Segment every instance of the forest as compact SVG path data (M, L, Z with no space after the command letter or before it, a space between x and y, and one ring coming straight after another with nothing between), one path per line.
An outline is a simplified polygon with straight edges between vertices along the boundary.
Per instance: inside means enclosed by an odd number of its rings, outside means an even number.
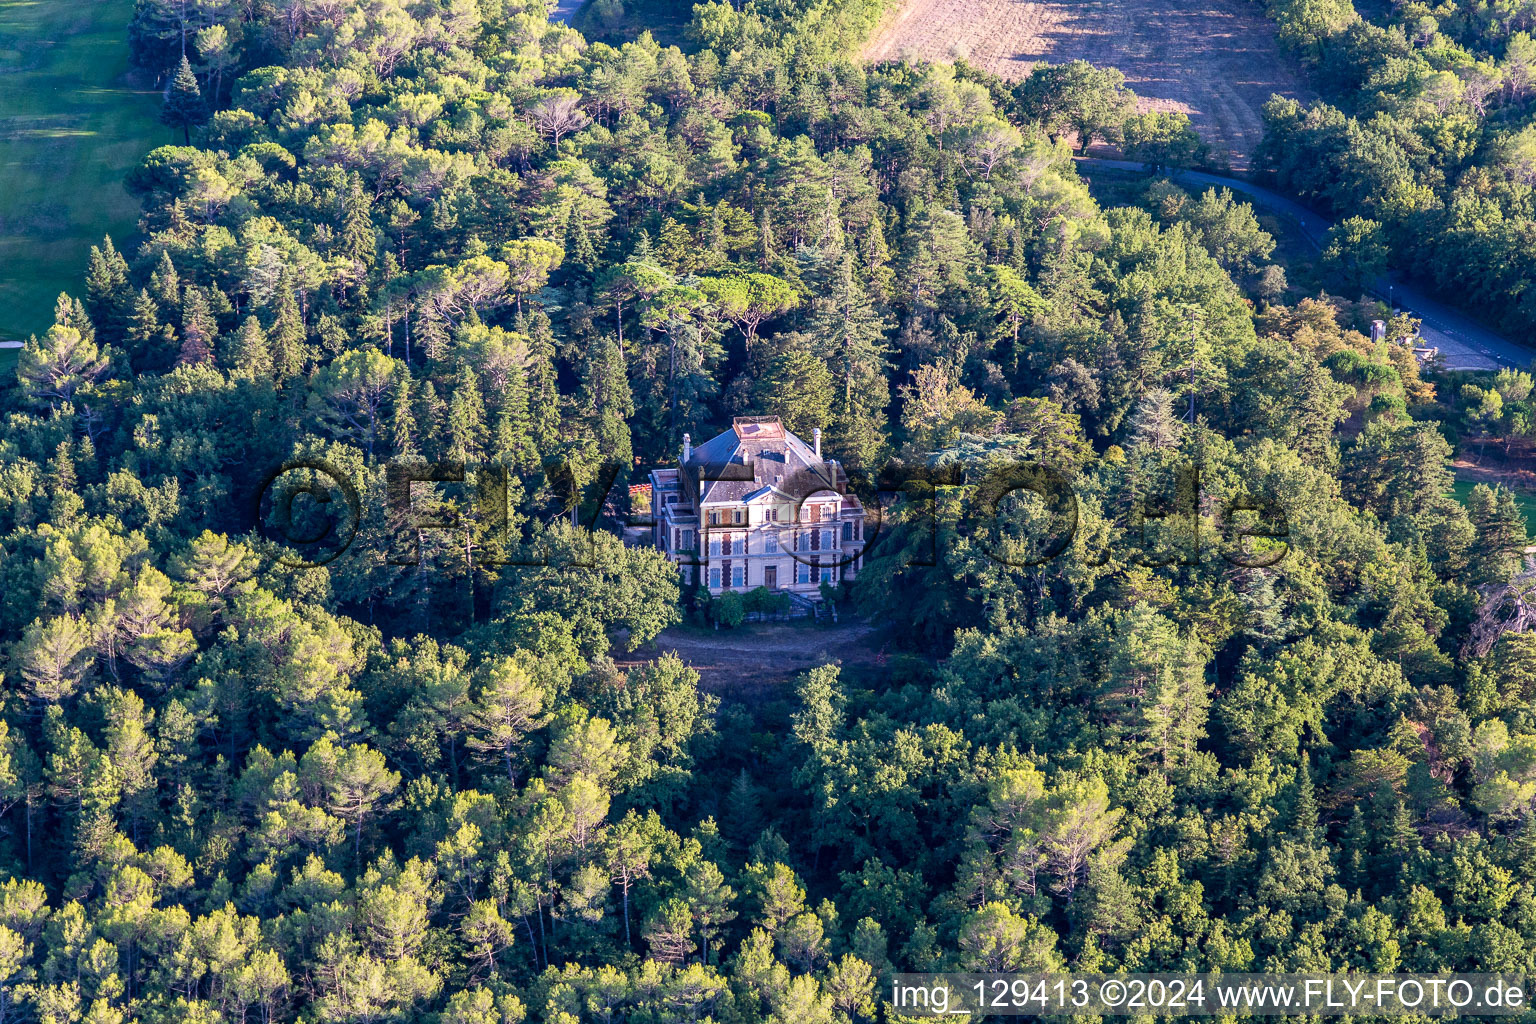
M1479 484L1463 504L1450 494L1457 453L1509 447L1536 423L1530 373L1444 374L1369 331L1378 303L1291 288L1254 210L1223 189L1196 195L1149 176L1141 203L1103 208L1072 164L1074 143L1118 141L1152 163L1194 160L1200 145L1182 115L1142 114L1114 71L1067 63L1012 86L966 65L852 62L883 9L871 0L701 2L664 47L606 0L607 41L590 41L530 0L136 0L132 59L167 84L162 119L181 141L147 153L126 182L143 210L135 239L104 239L0 392L0 1019L42 1023L839 1024L903 1020L883 999L894 971L1529 971L1536 967L1536 638L1527 631L1526 526L1511 490ZM1305 13L1325 0L1292 0L1278 25L1350 107L1272 105L1270 153L1291 187L1363 214L1358 232L1528 327L1531 183L1491 156L1535 131L1513 70L1530 39L1501 5L1399 4L1392 27ZM945 483L891 504L863 574L830 597L881 632L880 666L826 663L761 696L713 692L685 662L653 647L666 629L706 629L707 608L659 551L620 542L626 486L740 415L777 415L868 479L895 465ZM1024 463L1070 481L1073 529L1036 495L991 499L979 482ZM356 492L355 539L321 558L299 549L341 501L321 467ZM419 468L408 517L389 502L390 467ZM1505 84L1471 97L1457 55L1486 64ZM284 465L311 500L263 500ZM1359 271L1359 252L1341 238L1331 264ZM1413 76L1460 93L1438 109ZM475 499L504 480L504 518Z
M1536 78L1536 8L1507 0L1460 0L1431 4L1415 0L1391 3L1389 15L1370 21L1348 0L1267 0L1281 41L1309 67L1323 100L1307 106L1277 97L1265 107L1265 138L1255 162L1271 169L1285 187L1353 220L1350 242L1358 251L1390 250L1404 267L1491 324L1528 344L1535 338L1536 298L1527 286L1533 275L1531 241L1536 235L1531 186L1536 185L1536 130L1529 115Z

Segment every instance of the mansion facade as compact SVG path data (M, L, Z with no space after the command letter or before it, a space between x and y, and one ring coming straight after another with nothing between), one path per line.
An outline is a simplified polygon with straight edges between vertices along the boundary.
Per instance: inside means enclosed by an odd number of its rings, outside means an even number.
M865 541L865 510L857 498L847 492L847 476L837 461L821 459L821 429L815 430L811 446L785 428L778 417L737 417L728 431L695 448L685 433L679 466L650 472L652 543L678 565L683 581L706 587L712 595L761 587L819 599L820 585L854 578L862 564Z

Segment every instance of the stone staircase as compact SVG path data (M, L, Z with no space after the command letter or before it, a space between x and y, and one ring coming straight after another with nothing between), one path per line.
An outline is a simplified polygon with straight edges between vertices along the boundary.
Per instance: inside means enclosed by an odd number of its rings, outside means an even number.
M791 616L796 617L810 616L815 622L837 622L837 611L835 606L825 601L816 601L798 593L785 591L791 603Z
M815 618L819 616L819 602L814 601L801 594L790 591L783 591L789 600L791 609L790 616L798 618L808 616Z

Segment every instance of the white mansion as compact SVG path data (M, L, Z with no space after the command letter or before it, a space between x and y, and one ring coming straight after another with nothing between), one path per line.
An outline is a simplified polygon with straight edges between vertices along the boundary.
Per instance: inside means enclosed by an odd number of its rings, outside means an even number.
M822 461L820 428L814 432L814 448L786 429L777 417L737 417L730 430L695 448L685 433L679 466L650 472L653 544L678 564L685 582L706 585L711 594L765 587L818 598L820 583L853 578L862 564L865 508L847 489L847 475L835 460ZM706 574L695 580L695 569Z

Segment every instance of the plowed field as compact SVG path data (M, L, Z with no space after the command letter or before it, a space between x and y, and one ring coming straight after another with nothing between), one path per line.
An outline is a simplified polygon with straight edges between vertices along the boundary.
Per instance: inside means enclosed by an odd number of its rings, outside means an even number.
M1241 169L1262 135L1261 109L1272 93L1303 96L1298 80L1275 44L1272 27L1253 0L909 0L874 34L863 55L872 61L911 57L946 62L960 57L1012 81L1025 77L1036 62L1062 63L1076 58L1121 69L1146 108L1184 111L1216 153Z

